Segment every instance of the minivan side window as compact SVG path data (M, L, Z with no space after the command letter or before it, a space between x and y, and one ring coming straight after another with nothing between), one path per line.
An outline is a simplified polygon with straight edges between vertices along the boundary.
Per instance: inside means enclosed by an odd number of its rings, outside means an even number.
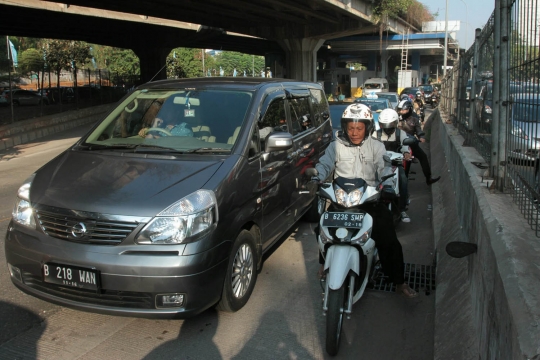
M289 100L289 107L291 116L292 126L292 134L293 136L301 133L313 127L313 121L311 118L311 116L308 96L303 98L294 98Z
M265 149L265 142L266 138L270 133L275 132L288 132L288 128L287 124L285 108L285 100L282 98L277 98L269 105L267 110L262 119L258 124L259 132L259 136L261 144L261 149Z
M328 118L329 114L329 110L327 101L322 90L316 89L310 89L311 95L310 99L312 104L314 115L314 122L313 126L317 127L325 121L325 118Z

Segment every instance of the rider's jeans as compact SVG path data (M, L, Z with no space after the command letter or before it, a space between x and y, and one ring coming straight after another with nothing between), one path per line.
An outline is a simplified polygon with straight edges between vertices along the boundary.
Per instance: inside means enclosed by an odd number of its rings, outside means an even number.
M399 203L400 211L405 211L406 207L407 207L408 191L408 181L407 176L404 169L402 167L398 167L399 177L399 190L400 194Z

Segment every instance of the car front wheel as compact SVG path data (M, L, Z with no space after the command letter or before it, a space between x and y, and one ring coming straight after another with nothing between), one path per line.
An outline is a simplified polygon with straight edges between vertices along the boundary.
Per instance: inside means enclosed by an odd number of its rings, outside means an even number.
M253 234L246 230L242 230L235 241L230 256L221 299L217 306L218 310L233 312L237 311L245 305L250 297L255 285L257 277L257 271L256 267L258 263L256 249L256 242Z

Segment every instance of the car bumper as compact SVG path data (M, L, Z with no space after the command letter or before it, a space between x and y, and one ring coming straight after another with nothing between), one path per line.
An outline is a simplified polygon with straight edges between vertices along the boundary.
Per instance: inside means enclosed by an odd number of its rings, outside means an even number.
M195 315L216 304L220 299L231 246L231 241L224 241L209 249L195 254L183 255L186 245L130 245L107 246L75 243L50 237L38 231L29 230L17 224L11 223L6 234L5 245L7 263L19 270L11 275L12 282L20 289L29 294L53 303L77 309L106 314L160 318L185 318ZM48 283L43 280L43 263L52 263L70 265L99 271L99 289L95 291ZM176 307L160 308L158 298L162 294L184 294L184 302L182 306ZM211 233L197 241L204 241L215 235Z

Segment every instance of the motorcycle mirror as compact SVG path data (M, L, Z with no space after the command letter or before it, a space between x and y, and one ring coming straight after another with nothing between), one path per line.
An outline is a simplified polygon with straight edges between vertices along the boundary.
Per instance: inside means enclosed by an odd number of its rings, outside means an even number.
M472 243L466 242L454 241L456 242L451 242L446 245L446 251L449 256L456 258L461 258L472 254L477 252L477 245Z
M408 145L406 146L413 145L416 141L416 139L411 137L409 137L403 140L403 145Z

